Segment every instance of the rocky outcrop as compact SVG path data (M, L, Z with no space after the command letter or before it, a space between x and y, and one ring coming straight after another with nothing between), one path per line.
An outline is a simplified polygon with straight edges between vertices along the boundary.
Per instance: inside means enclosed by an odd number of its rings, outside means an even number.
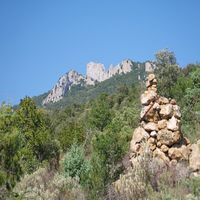
M133 62L130 60L124 60L119 64L115 66L112 65L110 66L108 71L106 71L104 65L100 63L91 62L87 64L86 80L86 84L89 85L95 85L96 82L101 82L106 80L112 77L117 74L126 73L130 72L132 70Z
M104 65L100 63L91 62L87 64L86 79L86 84L89 85L95 85L95 82L101 82L107 79L107 76Z
M141 100L142 108L140 116L140 126L134 131L130 147L130 156L132 161L134 161L134 158L144 153L144 149L148 149L152 154L156 158L158 158L164 162L169 163L174 160L178 161L182 160L183 161L189 162L189 158L191 151L190 147L190 143L188 139L183 137L181 130L181 118L180 107L176 103L175 99L169 99L162 97L157 94L157 81L154 74L150 74L147 78L146 85L146 90L141 96ZM192 164L193 159L190 158Z
M124 60L119 64L115 66L111 65L107 71L105 69L104 65L100 63L90 62L87 64L86 77L83 76L77 72L73 70L67 73L60 78L56 84L52 89L48 95L43 101L43 105L45 105L49 103L53 103L57 102L63 98L66 93L70 90L71 86L81 84L86 86L89 85L95 85L96 83L104 81L118 74L122 74L123 73L125 74L132 71L133 67L133 61L127 59L125 60ZM149 62L141 64L138 64L137 69L138 67L138 73L141 69L140 70L140 65L144 65L144 72L148 72L153 70L155 68L154 67L153 63ZM142 78L139 72L138 74L138 80L139 80L143 79L144 75L143 73Z
M84 81L84 77L77 72L73 70L71 70L60 78L56 84L48 95L43 101L43 105L50 103L54 103L62 99L65 94L70 88L71 86L80 84Z

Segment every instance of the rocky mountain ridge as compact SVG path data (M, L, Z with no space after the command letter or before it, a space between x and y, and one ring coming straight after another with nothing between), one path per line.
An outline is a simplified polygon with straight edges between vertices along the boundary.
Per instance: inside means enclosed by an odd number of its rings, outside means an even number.
M87 65L86 71L86 75L85 77L74 70L72 70L60 77L58 81L54 87L51 90L47 96L43 101L42 104L45 105L49 103L54 103L60 101L73 85L80 85L85 86L94 85L97 83L102 82L116 75L124 73L125 74L132 71L133 67L133 61L129 59L125 59L121 63L116 65L117 66L110 65L109 69L106 71L105 67L103 64L94 62L89 62ZM145 72L151 72L154 70L155 66L152 62L148 62L143 63L145 64ZM138 76L138 80L142 79L141 78L139 74ZM140 65L138 64L137 68L140 68Z

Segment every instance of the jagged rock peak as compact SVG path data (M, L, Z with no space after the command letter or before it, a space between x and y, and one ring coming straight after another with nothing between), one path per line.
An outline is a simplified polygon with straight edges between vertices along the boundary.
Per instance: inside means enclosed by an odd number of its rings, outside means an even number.
M46 98L43 101L43 105L50 103L54 103L62 99L66 92L69 90L72 85L76 85L81 84L82 81L84 81L84 77L80 74L74 70L70 70L69 72L60 77L58 81Z
M121 63L116 65L117 66L110 65L110 66L108 70L106 70L104 65L100 63L94 62L89 62L87 65L86 73L86 77L83 76L74 70L69 71L69 72L62 76L60 78L56 84L52 89L48 95L43 101L43 105L50 103L54 103L57 102L63 98L65 94L69 91L72 85L76 85L81 84L88 86L86 85L95 85L96 83L104 81L114 76L115 75L124 73L125 74L132 71L134 64L133 60L128 59L124 59ZM149 62L144 62L145 66L144 72L148 72L152 71L155 67L153 63L148 61ZM143 79L144 75L141 76L140 72L138 75L138 80L139 80ZM141 66L138 62L137 68L140 69Z
M105 67L103 64L94 62L89 62L87 65L86 82L87 85L95 85L95 82L101 82L108 79L117 74L126 73L130 72L132 69L133 63L131 60L127 59L128 60L124 60L119 64L115 66L111 65L110 65L109 69L106 72Z

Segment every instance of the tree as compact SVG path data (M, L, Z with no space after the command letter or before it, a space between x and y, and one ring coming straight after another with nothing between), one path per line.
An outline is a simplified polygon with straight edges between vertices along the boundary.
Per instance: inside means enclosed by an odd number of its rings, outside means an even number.
M111 115L109 102L107 98L107 95L103 94L93 103L92 108L90 114L90 124L94 127L101 131L110 123L111 119Z
M57 156L58 158L59 150L59 145L55 142L52 134L49 120L46 118L45 114L41 110L37 108L34 102L31 98L27 97L20 101L19 107L16 112L15 120L17 127L20 131L21 147L20 153L21 157L21 164L23 167L25 172L31 173L35 170L39 163L45 160L51 160L52 157Z
M186 89L186 93L182 100L184 104L182 112L183 114L183 119L182 117L183 124L183 128L184 128L187 135L192 141L196 140L199 134L200 120L200 68L198 67L190 73L189 78L191 79L192 83L189 88Z
M173 52L169 51L167 48L156 53L156 71L155 69L156 76L158 80L158 89L160 94L165 96L168 97L173 97L173 95L171 91L172 87L176 84L177 79L180 74L180 70L179 67L176 62L176 58Z

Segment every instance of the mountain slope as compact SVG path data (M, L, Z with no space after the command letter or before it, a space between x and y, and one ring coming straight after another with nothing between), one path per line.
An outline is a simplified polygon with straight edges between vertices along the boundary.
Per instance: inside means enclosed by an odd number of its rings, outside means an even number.
M117 91L120 86L125 84L127 85L131 85L141 80L141 81L145 79L146 73L152 70L152 64L149 62L139 63L141 62L135 62L128 60L130 61L124 61L120 64L115 67L111 67L107 72L102 67L102 65L97 64L97 68L91 70L91 63L89 63L89 67L87 69L87 73L86 78L74 71L71 71L60 78L57 84L52 89L49 94L47 93L41 95L33 98L38 106L44 106L48 108L58 108L69 105L75 104L79 104L84 103L98 96L99 94L104 93L112 94L112 93ZM73 76L73 79L68 78ZM101 74L105 72L105 75Z

